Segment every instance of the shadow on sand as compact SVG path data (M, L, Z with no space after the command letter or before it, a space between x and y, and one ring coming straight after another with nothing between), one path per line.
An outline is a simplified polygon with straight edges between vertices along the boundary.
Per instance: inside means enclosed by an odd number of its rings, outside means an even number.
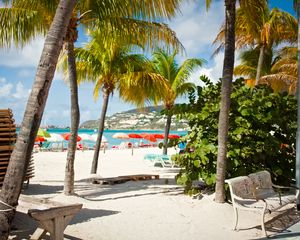
M34 232L38 226L36 222L30 217L26 214L21 212L17 212L12 225L12 230L10 234L10 238L9 239L15 240L26 239L30 239L30 237ZM76 224L89 221L93 218L105 217L106 216L117 214L120 212L116 211L97 209L90 209L84 208L80 210L80 211L71 221L69 224L70 225ZM64 237L65 239L76 240L80 240L80 238L76 238L76 237L65 234ZM46 234L42 239L48 240L50 238L49 234Z

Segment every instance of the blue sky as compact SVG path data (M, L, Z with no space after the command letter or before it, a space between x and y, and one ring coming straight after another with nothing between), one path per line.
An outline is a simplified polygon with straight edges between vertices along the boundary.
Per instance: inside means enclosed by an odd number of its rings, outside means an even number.
M189 2L182 6L180 15L168 22L169 26L176 32L177 36L184 46L187 54L179 59L198 57L206 59L207 63L202 69L194 73L191 80L197 84L201 84L198 79L200 75L205 74L215 80L221 77L223 61L223 54L219 54L215 58L211 58L213 47L211 44L224 20L224 1L214 1L209 11L205 10L204 1L200 2L204 5L190 1L186 1ZM21 50L13 49L5 50L0 48L0 109L5 108L12 108L16 122L21 123L29 93L32 86L35 75L36 69L42 50L44 41L44 37L37 37L34 41L26 46ZM49 94L42 122L42 124L51 124L65 126L70 125L70 95L68 85L64 82L62 73L56 72ZM81 123L87 120L99 118L102 104L102 100L101 95L96 102L93 98L93 85L85 83L79 86L79 97L81 116ZM114 94L110 101L108 108L108 115L118 112L135 108L134 106L123 102L119 99L118 95ZM294 14L292 7L293 0L270 0L270 7L278 7ZM79 41L83 41L81 37Z

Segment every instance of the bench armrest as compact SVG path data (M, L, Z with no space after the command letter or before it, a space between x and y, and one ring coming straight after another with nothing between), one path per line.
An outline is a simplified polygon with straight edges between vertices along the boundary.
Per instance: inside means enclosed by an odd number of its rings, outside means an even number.
M279 189L300 189L298 187L294 186L282 186L274 184L272 184L273 187Z

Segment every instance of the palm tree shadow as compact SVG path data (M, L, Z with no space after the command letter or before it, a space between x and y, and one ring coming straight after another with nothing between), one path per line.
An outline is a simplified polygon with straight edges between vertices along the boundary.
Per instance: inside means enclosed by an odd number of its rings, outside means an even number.
M134 181L130 181L123 183L111 185L104 185L88 183L90 189L86 188L82 189L76 185L76 191L78 195L89 201L96 201L115 200L123 198L135 197L140 196L151 195L164 193L169 194L183 194L183 187L175 185L174 181L169 179L163 179L163 178L156 180Z

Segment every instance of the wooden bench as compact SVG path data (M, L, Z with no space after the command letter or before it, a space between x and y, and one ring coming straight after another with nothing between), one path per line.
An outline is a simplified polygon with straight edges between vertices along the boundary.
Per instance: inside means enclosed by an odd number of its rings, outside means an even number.
M242 176L230 179L225 180L226 183L228 183L230 191L233 207L235 217L234 224L234 230L238 229L237 228L238 220L238 209L241 209L255 211L261 214L261 222L262 232L267 238L267 234L265 228L265 214L270 213L277 210L290 203L294 203L298 197L299 192L297 189L297 194L283 194L277 189L291 189L291 187L285 187L274 185L272 182L270 173L267 171L261 171L256 173L253 173L247 176Z
M40 199L21 195L19 199L19 203L18 210L26 213L34 219L38 223L38 227L32 235L30 239L33 240L40 240L48 231L50 234L50 240L64 240L64 231L67 226L76 213L82 208L82 204L71 204L67 205L45 199Z

